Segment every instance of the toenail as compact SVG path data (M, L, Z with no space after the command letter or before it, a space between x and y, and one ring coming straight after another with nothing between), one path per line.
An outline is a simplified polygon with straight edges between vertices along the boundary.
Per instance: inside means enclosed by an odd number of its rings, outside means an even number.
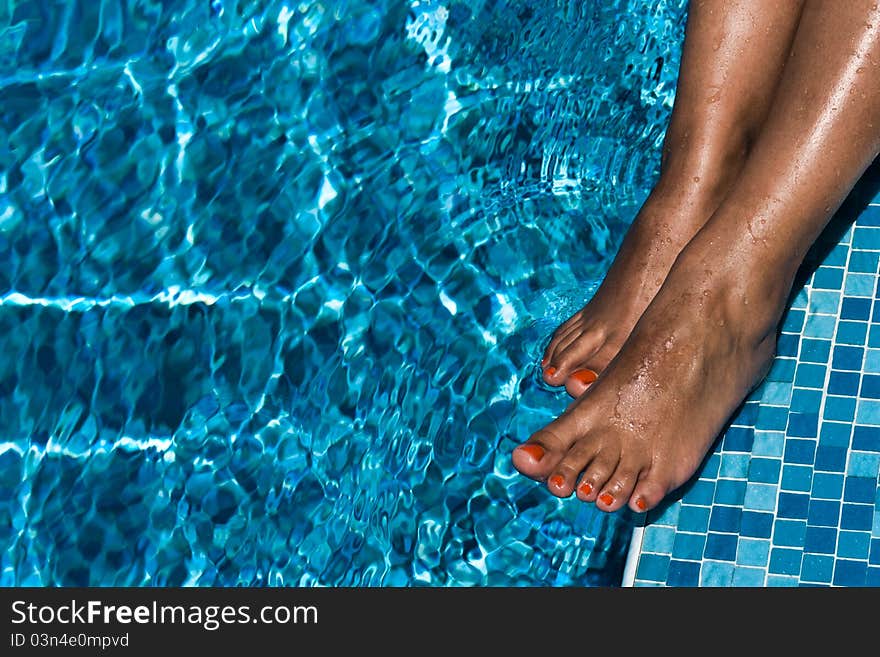
M613 496L607 493L603 493L603 494L599 496L599 500L606 506L611 506L614 502Z
M647 504L643 498L639 497L636 501L636 505L639 510L645 511L647 508Z
M572 377L585 385L589 385L598 379L598 374L592 370L588 369L581 369L576 371L571 374Z
M526 453L534 459L534 460L539 461L543 458L544 454L544 450L540 445L533 443L530 443L522 445L517 448Z
M588 482L584 481L579 486L579 492L586 496L590 495L593 489L592 485Z
M558 488L563 487L565 482L563 477L560 475L554 475L549 478L549 483L554 486Z
M546 369L546 375L551 376L555 375L556 371L557 371L556 368L551 366Z

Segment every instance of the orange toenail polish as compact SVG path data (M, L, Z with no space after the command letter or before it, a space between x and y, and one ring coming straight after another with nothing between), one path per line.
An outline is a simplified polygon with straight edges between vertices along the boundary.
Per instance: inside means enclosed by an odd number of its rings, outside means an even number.
M637 508L643 511L645 511L647 507L647 505L644 499L640 497L636 500L636 504Z
M572 377L585 385L588 385L596 381L598 377L597 373L589 369L582 369L576 371L571 374Z
M560 475L554 475L549 478L549 483L556 487L562 488L565 482L563 477Z
M533 443L529 443L520 446L519 449L524 452L530 455L534 460L539 461L543 458L544 454L544 450L540 445Z
M584 481L579 485L579 490L583 495L587 496L591 493L593 489L592 485L588 482Z
M605 505L610 506L613 504L614 500L613 496L607 493L603 493L603 494L599 496L599 500Z
M552 376L557 372L556 368L551 366L546 369L546 373L548 376Z

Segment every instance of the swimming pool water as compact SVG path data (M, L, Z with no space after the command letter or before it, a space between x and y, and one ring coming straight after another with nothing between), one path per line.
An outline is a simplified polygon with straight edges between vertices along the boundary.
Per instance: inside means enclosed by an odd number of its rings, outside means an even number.
M631 525L625 514L603 515L574 499L561 501L511 469L511 448L566 407L565 395L540 383L535 365L554 327L584 303L596 286L657 171L661 139L672 101L684 16L684 0L229 2L225 1L11 1L0 6L0 320L5 341L0 363L0 471L2 585L614 585L619 583Z

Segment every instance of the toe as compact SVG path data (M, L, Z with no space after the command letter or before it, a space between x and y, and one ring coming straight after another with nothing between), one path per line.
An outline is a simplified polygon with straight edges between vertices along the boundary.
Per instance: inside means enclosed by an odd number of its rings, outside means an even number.
M616 511L628 503L631 498L639 476L641 469L637 464L622 459L597 496L597 506L606 511Z
M546 429L542 429L532 435L526 443L520 445L513 450L512 457L513 465L520 473L533 479L544 480L548 477L553 469L559 462L567 449L568 445L563 443L554 433Z
M599 448L593 458L586 465L582 476L577 485L577 496L584 501L595 501L608 480L615 471L619 462L619 451L608 446Z
M629 501L629 505L632 510L638 513L643 513L656 507L664 498L668 491L668 487L665 486L652 475L643 475L637 483Z
M598 379L598 374L593 370L585 367L574 370L565 381L566 390L574 399L580 396Z
M584 369L584 364L589 361L590 357L595 354L602 344L600 336L592 332L581 332L565 348L556 350L550 360L549 365L544 371L544 378L547 383L558 386L567 384L567 378L575 371Z
M582 438L574 443L558 463L547 481L548 488L555 496L568 497L574 492L578 476L594 456L596 451L593 442L587 438Z

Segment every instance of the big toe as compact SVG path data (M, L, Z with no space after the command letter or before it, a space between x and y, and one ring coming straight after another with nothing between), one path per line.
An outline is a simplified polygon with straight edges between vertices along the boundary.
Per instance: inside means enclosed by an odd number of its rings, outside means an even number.
M512 457L513 465L520 473L533 479L544 480L558 463L566 451L566 447L562 440L552 432L546 429L542 429L532 435L526 443L520 445L513 450Z

